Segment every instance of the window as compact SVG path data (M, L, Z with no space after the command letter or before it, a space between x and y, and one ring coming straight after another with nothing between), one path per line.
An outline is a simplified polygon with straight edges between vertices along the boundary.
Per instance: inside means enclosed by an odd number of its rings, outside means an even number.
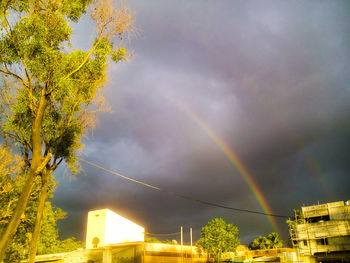
M330 217L329 215L325 215L323 216L311 217L306 219L308 223L315 223L319 222L330 221Z
M303 245L306 246L308 245L306 240L303 240Z
M316 244L319 245L328 245L328 239L326 238L322 239L320 239L316 240Z

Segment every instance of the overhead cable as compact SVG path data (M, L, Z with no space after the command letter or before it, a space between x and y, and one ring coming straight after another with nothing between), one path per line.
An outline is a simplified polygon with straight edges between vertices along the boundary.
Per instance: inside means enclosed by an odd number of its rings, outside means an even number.
M275 217L284 218L290 218L290 216L280 215L255 211L247 209L236 208L223 205L199 199L189 196L166 190L159 187L142 182L128 177L116 172L112 171L101 166L83 159L80 158L78 159L85 163L112 174L135 183L140 184L146 187L160 191L180 198L193 201L199 203L215 207L223 208L225 209L237 211L262 215Z

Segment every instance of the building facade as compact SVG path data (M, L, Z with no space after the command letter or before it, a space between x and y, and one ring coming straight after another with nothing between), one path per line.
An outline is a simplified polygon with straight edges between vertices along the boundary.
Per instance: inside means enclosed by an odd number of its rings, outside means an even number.
M208 261L207 254L200 249L194 246L179 245L175 244L151 243L144 242L144 228L112 211L108 209L89 211L87 220L86 241L86 248L66 253L53 254L47 255L40 255L36 257L36 263L117 263L203 263Z
M208 262L207 254L197 247L191 246L168 244L137 242L127 242L89 249L82 249L67 253L44 255L36 256L36 263L203 263Z
M113 244L129 242L133 242L144 241L144 228L112 211L109 209L101 209L99 210L94 210L89 212L87 221L86 244L86 249L89 249L107 246Z
M302 207L301 211L301 215L296 215L294 224L289 224L291 239L294 247L298 249L299 254L303 256L308 256L315 257L316 260L320 262L328 261L341 262L350 262L350 208L349 201L346 202L340 201L339 202L335 202Z

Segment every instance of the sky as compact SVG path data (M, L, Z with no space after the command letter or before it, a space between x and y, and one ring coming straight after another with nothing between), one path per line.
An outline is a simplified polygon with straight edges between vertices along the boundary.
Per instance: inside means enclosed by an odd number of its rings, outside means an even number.
M230 207L293 217L293 210L302 206L349 199L350 141L350 3L346 1L321 1L151 0L129 0L128 4L135 17L135 33L118 45L125 46L131 55L129 61L108 65L108 80L105 88L106 104L113 112L98 114L96 127L84 139L82 158L129 177L184 195ZM73 177L64 164L54 173L58 183L53 204L67 212L67 218L58 224L63 238L75 236L84 242L88 210L108 208L144 227L148 233L163 234L178 232L183 225L185 242L189 242L189 228L192 226L195 240L199 238L201 228L217 216L239 227L241 243L247 244L257 237L277 230L285 241L289 237L286 218L277 218L214 207L179 198L142 186L82 163L83 172ZM86 16L74 26L73 47L86 49L93 40L92 24ZM179 234L154 237L180 240Z

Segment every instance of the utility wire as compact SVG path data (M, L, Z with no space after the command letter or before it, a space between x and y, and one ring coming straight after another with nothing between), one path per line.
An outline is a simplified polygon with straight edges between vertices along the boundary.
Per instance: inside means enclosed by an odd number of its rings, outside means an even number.
M101 166L80 158L79 158L81 161L97 168L105 171L109 173L120 177L127 180L140 184L149 188L157 190L180 198L193 201L199 203L211 206L216 207L242 212L251 213L268 216L284 218L290 218L290 216L280 215L273 214L256 211L231 207L199 199L189 196L166 190L159 187L148 184L128 177L116 172L112 171Z

